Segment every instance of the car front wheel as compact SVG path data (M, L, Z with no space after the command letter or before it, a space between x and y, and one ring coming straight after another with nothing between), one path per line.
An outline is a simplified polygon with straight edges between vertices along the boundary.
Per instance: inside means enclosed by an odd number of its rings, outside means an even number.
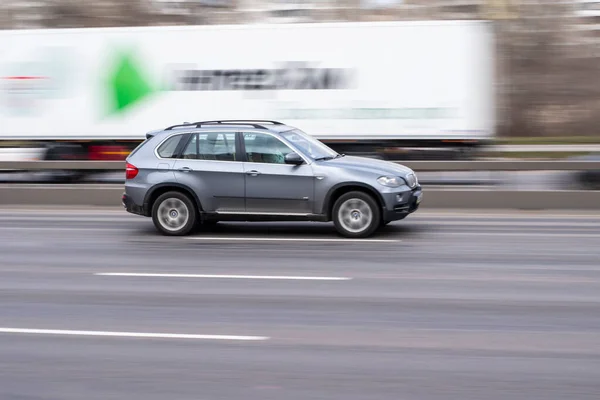
M179 192L167 192L158 197L153 206L152 211L152 218L155 226L162 234L172 236L180 236L188 234L192 229L196 222L196 211L193 203L187 195Z
M379 207L377 203L373 197L363 192L353 191L340 196L336 201L333 208L333 222L338 232L345 237L356 238L368 237L374 233L380 225L381 221L381 215Z

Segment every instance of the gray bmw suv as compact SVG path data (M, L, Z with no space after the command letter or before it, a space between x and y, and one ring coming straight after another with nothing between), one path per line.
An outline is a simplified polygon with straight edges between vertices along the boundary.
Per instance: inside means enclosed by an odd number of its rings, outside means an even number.
M322 143L298 129L275 121L251 120L223 120L187 123L148 133L145 140L127 157L125 191L122 202L127 211L152 218L157 230L166 235L186 235L196 226L225 220L242 221L333 221L338 232L345 237L366 237L372 234L381 226L392 221L402 219L418 209L423 193L412 169L394 163L366 158L352 157L337 153Z

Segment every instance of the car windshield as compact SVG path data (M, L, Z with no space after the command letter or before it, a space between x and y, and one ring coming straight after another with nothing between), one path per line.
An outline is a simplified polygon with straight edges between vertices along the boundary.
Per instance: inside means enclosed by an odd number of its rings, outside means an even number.
M290 142L305 154L316 160L319 159L330 159L339 156L338 153L333 150L321 142L309 135L299 130L296 129L291 131L281 133L280 135Z

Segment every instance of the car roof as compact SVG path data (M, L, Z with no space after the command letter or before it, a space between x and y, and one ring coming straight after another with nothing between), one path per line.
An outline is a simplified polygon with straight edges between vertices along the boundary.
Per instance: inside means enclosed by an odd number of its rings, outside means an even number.
M246 131L263 132L268 132L277 134L297 129L293 127L276 121L262 120L218 120L214 121L205 121L190 123L186 123L175 125L165 128L151 131L146 134L147 139L154 136L162 136L179 131L188 132L217 131L230 131L242 128Z

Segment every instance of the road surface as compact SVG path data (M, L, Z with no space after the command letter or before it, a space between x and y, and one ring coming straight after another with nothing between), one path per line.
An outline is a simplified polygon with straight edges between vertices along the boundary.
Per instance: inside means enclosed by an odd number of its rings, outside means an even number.
M0 214L0 400L214 399L267 400L295 399L394 400L598 399L600 395L600 214L490 213L424 212L388 226L373 239L354 241L340 239L329 224L223 224L189 238L168 238L156 235L150 220L115 210L33 210L2 208Z

